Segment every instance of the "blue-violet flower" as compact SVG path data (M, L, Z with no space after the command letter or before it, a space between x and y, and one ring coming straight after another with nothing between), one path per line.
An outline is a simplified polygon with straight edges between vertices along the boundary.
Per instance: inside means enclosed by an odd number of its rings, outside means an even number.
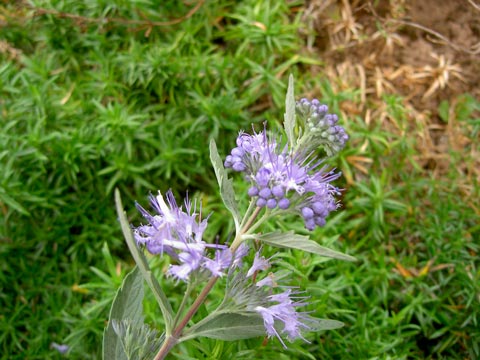
M201 206L198 215L196 211L196 205L192 206L187 196L185 203L185 211L177 205L172 192L168 191L166 195L166 203L160 191L157 196L150 195L150 203L157 214L152 215L137 203L137 208L149 224L140 226L134 229L134 236L138 245L144 245L151 254L161 254L166 253L180 264L170 266L168 273L177 279L186 281L191 273L198 270L208 269L214 277L222 275L222 271L230 266L232 259L231 251L223 245L209 244L203 241L203 234L207 226L208 217L201 221ZM212 248L216 251L214 259L207 258L207 248Z
M297 114L303 129L302 135L290 149L287 145L282 145L274 138L267 136L266 128L261 133L248 134L241 131L236 141L237 145L226 158L224 166L238 172L244 173L246 180L252 183L247 194L256 200L256 206L295 212L303 217L306 229L312 230L317 226L323 226L327 215L338 207L334 196L339 194L339 189L329 183L338 178L340 174L333 171L328 171L325 166L320 166L322 161L315 158L315 150L319 147L323 147L330 156L342 148L348 138L343 128L337 125L338 118L334 115L327 113L328 109L325 105L321 105L316 99L311 102L303 98L296 106Z
M257 306L255 309L263 318L266 331L269 337L276 336L286 349L286 346L280 335L275 327L275 321L283 323L283 328L281 331L282 334L286 334L290 342L298 338L300 338L307 342L308 342L301 334L301 329L311 330L311 328L308 324L314 323L315 319L310 316L305 312L300 312L296 311L296 307L301 307L307 305L307 303L300 301L306 298L303 297L298 297L294 296L299 292L294 292L290 289L288 289L282 293L268 296L268 301L275 304L267 307Z

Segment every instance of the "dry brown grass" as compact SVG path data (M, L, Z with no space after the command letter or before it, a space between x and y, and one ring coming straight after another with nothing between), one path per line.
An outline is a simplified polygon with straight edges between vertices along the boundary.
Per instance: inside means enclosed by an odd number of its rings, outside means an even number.
M340 109L347 120L361 115L367 125L374 123L384 129L402 136L406 135L415 137L417 153L415 159L423 170L436 177L441 177L455 165L465 196L471 194L473 181L480 181L480 160L478 147L479 137L474 137L465 122L459 123L454 110L459 94L469 93L476 97L480 95L477 85L480 78L480 69L477 55L480 48L480 38L474 36L474 31L464 27L464 38L460 38L457 24L444 23L441 29L433 29L427 24L412 21L419 5L428 6L428 1L414 0L369 2L354 0L312 0L305 7L304 20L309 26L307 46L308 51L319 51L319 57L327 63L320 71L329 78L333 89L337 92L348 89L360 89L360 100L356 102L343 102ZM406 110L407 126L401 123L388 112L383 98L386 94L401 96ZM469 7L473 15L463 18L466 26L475 27L478 23L474 16L479 14L474 2L465 0L462 9L450 4L443 10L455 13ZM360 156L347 160L362 173L367 173L369 163L367 144L360 144L363 150ZM451 110L447 124L438 117L438 105L445 100L449 101ZM470 149L460 161L451 157L451 151L461 153ZM445 35L451 30L461 44ZM447 16L441 13L440 4L435 3L438 16Z

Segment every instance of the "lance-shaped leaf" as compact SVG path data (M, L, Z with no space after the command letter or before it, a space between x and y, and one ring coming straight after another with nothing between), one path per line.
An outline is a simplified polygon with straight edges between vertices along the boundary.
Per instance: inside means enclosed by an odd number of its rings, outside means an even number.
M322 246L311 240L306 236L296 234L292 231L284 233L280 232L273 232L261 235L255 238L267 244L275 247L295 249L301 250L325 257L349 261L355 261L357 260L353 257Z
M171 334L173 323L173 311L167 298L160 286L157 280L152 273L149 267L148 262L144 254L138 247L133 237L132 232L125 214L118 189L115 189L115 200L117 213L126 242L139 270L153 293L160 307L165 323L165 331L167 336Z
M266 332L263 318L258 313L232 312L224 312L213 314L192 327L185 332L180 341L184 341L198 337L205 337L227 341L232 341L249 338L266 336ZM309 331L315 331L330 330L340 328L344 326L342 322L334 320L313 318L308 323ZM284 327L284 323L275 321L275 327L279 333Z
M311 331L331 330L340 328L344 326L344 323L336 320L324 319L315 319L315 324L311 326Z
M235 195L231 179L229 179L221 158L218 152L216 144L213 138L210 143L210 157L217 179L220 189L220 194L223 201L226 207L231 213L233 216L237 232L239 230L240 218L237 203L235 199Z
M229 341L252 338L266 335L265 327L262 317L258 314L254 313L248 314L242 313L228 312L226 313L221 313L213 314L207 318L196 324L186 331L184 335L179 341L183 341L198 337L205 337L222 340Z
M286 105L286 111L284 115L284 127L286 132L287 138L291 148L293 148L295 144L294 143L295 114L295 110L294 87L294 80L293 75L289 75L289 80L285 103Z
M116 322L127 320L132 326L140 328L143 324L143 305L142 305L144 294L143 283L143 279L138 267L135 267L124 279L121 287L117 292L110 311L109 322L104 331L103 346L103 360L127 360L129 359L124 350L122 341L116 333L114 327L115 320Z

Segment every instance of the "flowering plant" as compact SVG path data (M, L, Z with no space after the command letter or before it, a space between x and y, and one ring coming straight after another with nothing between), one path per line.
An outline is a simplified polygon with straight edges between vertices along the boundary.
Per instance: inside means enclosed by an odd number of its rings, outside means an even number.
M104 359L163 359L176 344L193 338L204 337L229 341L261 336L275 337L286 347L285 339L292 341L299 338L308 341L303 337L304 332L337 328L343 324L334 320L316 319L303 309L308 303L308 296L296 288L280 285L285 274L281 272L264 274L270 267L271 260L261 255L265 246L296 249L327 257L351 261L352 257L321 246L307 237L290 232L261 233L259 229L268 219L288 214L300 215L308 231L324 225L328 214L339 206L335 198L340 192L331 182L339 177L339 173L327 170L325 159L341 150L348 138L336 115L328 113L328 108L317 100L294 100L292 75L290 77L286 100L286 110L284 122L286 141L269 134L265 128L260 132L251 134L240 132L236 144L224 161L220 158L214 140L210 144L210 154L224 204L231 214L235 225L235 237L231 243L208 243L203 236L210 217L203 217L201 204L187 198L182 205L178 204L171 191L150 197L153 215L137 203L137 207L147 223L133 228L126 221L118 190L115 195L119 218L126 241L137 265L126 278L113 303L107 328L104 333L103 351ZM186 293L176 312L151 271L143 249L153 255L169 256L172 262L166 274L178 281L186 283ZM149 285L160 307L165 324L164 332L160 336L143 321L143 280ZM216 309L192 325L191 321L218 279L226 278L224 297ZM248 207L242 216L237 203L232 181L228 177L226 168L241 173L250 185L247 194L250 199ZM189 301L193 290L202 284L203 289L193 301ZM319 160L315 152L322 147L327 157ZM246 264L246 256L252 251L256 251L252 263Z

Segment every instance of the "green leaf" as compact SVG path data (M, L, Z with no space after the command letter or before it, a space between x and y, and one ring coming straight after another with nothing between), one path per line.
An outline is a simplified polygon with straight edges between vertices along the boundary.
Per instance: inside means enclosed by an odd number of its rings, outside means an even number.
M262 317L258 314L234 313L231 312L227 313L221 313L214 315L210 318L207 318L203 321L191 327L179 341L183 341L198 337L204 337L228 341L252 338L266 335L264 324Z
M104 331L103 346L103 360L127 360L128 358L124 350L121 340L114 330L114 321L120 321L127 320L135 327L141 327L143 324L143 300L144 294L142 274L136 266L125 278L120 289L117 292L110 311L109 322Z
M112 320L112 325L122 347L124 355L130 360L150 360L154 358L155 354L159 351L160 347L164 340L164 336L158 336L157 331L146 324L141 325L132 323L130 320L124 320L120 321Z
M139 270L152 291L160 307L165 323L165 331L167 336L170 335L173 325L173 311L167 298L160 286L157 280L153 275L149 267L148 262L145 256L138 246L133 238L131 230L125 214L118 189L115 189L115 200L117 213L121 225L122 231L130 251L137 265Z
M331 330L340 328L344 326L344 323L336 320L324 319L315 319L315 323L314 325L308 324L311 325L311 331Z
M286 97L286 112L284 115L284 126L289 144L293 149L294 145L294 139L295 117L295 109L294 86L294 80L293 75L290 75Z
M266 333L263 319L260 315L255 313L235 312L224 312L216 314L212 314L186 331L179 341L184 341L199 337L204 337L228 341L232 341L257 337L266 336ZM307 323L311 331L315 331L330 330L340 328L344 326L343 322L327 319L313 319ZM281 321L275 326L279 332L282 326Z
M443 121L447 123L449 119L449 105L448 101L444 100L439 104L438 111L440 117Z
M213 138L210 143L210 157L217 179L220 189L220 194L223 201L226 207L231 213L233 216L237 232L239 230L240 218L237 203L235 199L235 195L231 179L228 179L228 175L225 169L221 158L218 152L216 144Z
M262 235L260 235L257 239L271 246L282 248L288 248L302 250L322 256L341 260L352 261L357 261L354 257L326 248L311 240L306 236L295 234L292 230L286 233L282 233L277 231Z
M6 194L4 190L0 187L0 203L4 203L8 206L15 210L24 215L30 216L30 213L18 202L13 198Z
M476 98L468 94L463 94L465 95L460 96L457 104L455 110L457 117L459 121L465 121L469 119L475 110L480 110L480 104Z

